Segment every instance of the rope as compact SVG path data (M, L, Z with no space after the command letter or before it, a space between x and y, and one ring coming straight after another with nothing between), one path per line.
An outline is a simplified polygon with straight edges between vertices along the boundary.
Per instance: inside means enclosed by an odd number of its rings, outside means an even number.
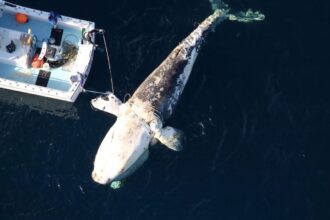
M107 59L108 65L110 76L110 81L111 85L112 93L114 93L114 89L112 76L111 67L109 54L107 45L105 37L104 30L101 32L103 37L105 48Z
M103 37L104 44L106 52L107 59L109 72L110 74L110 81L111 85L112 93L114 93L114 89L112 75L111 67L110 58L106 41L105 36L105 31L102 29L95 29L89 32L90 33L95 33L93 32L100 33L101 33ZM86 93L99 94L103 95L107 95L110 93L108 92L100 92L92 90L90 90L82 88L82 92ZM97 47L97 45L93 42L91 40L85 39L96 46L94 47Z
M91 90L83 89L82 91L85 93L99 94L103 95L107 95L110 93L108 92L100 92Z

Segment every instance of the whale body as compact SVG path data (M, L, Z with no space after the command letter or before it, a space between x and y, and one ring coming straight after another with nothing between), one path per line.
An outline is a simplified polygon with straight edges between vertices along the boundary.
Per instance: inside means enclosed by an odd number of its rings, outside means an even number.
M127 102L123 103L112 93L95 98L90 101L93 108L109 113L117 117L117 119L106 135L98 149L94 162L94 168L92 172L93 181L103 184L113 183L124 179L135 171L147 160L149 153L149 146L159 142L169 148L176 151L182 150L183 132L177 129L168 126L163 128L163 123L171 116L188 80L201 46L207 34L220 22L224 20L234 18L228 14L228 10L216 9L213 14L208 17L173 50L167 57L142 83ZM239 20L236 16L234 20ZM249 18L252 14L248 14Z

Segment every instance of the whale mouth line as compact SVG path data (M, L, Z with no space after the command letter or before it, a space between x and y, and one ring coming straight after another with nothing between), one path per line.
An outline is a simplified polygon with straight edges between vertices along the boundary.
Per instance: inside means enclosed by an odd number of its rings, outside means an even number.
M91 105L91 109L94 111L99 111L99 109L97 109L97 108L93 106L92 102L89 104Z
M93 103L97 103L98 100L96 99L92 99L90 102L91 107L93 111L101 111L101 109L104 110L107 108L104 106L102 108L94 106Z
M98 100L92 99L90 102L91 108L92 110L98 112L96 111L101 111L101 110L93 105L93 103L94 103ZM102 108L105 109L105 108L106 107Z

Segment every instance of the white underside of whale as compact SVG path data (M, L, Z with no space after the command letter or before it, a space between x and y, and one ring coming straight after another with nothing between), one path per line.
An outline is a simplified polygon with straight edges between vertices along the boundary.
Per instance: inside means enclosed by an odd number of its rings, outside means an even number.
M134 113L128 111L124 113L126 114L118 115L116 122L108 131L101 144L96 155L94 163L94 169L92 176L95 181L101 184L105 184L122 179L134 172L147 158L148 154L148 148L152 137L151 136L150 130L145 122L141 121Z

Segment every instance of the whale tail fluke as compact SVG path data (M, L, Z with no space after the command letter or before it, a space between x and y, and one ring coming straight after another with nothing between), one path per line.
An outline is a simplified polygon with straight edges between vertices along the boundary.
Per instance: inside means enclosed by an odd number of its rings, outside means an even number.
M247 23L255 21L262 21L265 19L265 15L261 13L258 11L253 11L250 9L249 9L245 12L239 11L235 12L232 10L230 8L226 3L221 0L209 0L211 7L214 12L221 11L221 12L226 14L227 15L222 17L225 19L228 19L232 21L236 21L240 22Z
M265 19L265 15L261 13L258 11L253 11L250 9L249 9L245 12L239 11L235 13L229 14L229 15L228 19L232 21L236 21L240 22L247 23L255 21L263 21Z
M212 8L214 12L201 23L198 26L189 36L184 39L184 44L194 46L196 45L200 46L201 39L205 38L210 31L213 31L218 24L225 20L235 21L240 22L247 23L255 21L261 21L265 19L264 15L258 11L253 11L249 9L245 12L240 11L234 12L227 4L220 0L209 0Z
M157 139L163 144L170 149L175 151L179 151L183 150L183 145L185 138L183 131L170 127L164 127L163 129L162 127L160 134L157 135Z

